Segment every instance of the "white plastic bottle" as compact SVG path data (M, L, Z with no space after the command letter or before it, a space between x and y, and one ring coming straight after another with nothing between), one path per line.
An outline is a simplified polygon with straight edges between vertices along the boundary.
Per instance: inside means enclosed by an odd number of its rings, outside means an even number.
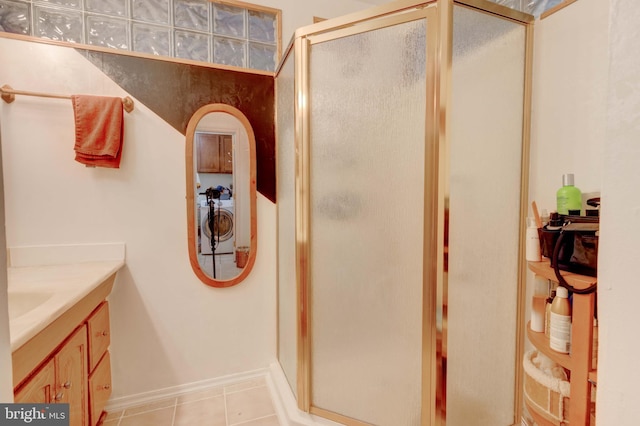
M530 325L531 331L543 333L545 329L545 305L547 297L549 284L547 280L537 275L534 278L534 288L532 300Z
M537 225L533 218L527 218L528 225L526 231L526 261L534 261L538 262L542 260L541 257L540 243Z
M553 301L551 306L550 321L550 348L561 353L569 353L571 344L571 307L568 300L568 290L560 285L556 291L556 296Z

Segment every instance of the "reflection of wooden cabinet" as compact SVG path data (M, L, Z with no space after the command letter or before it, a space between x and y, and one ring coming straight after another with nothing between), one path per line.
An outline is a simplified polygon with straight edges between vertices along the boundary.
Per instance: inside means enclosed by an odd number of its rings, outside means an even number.
M86 326L83 325L75 331L45 365L16 392L14 402L69 403L70 426L76 426L88 425L87 361L87 343Z
M585 294L573 293L573 299L571 341L571 354L563 354L556 352L550 348L549 339L544 333L536 333L527 325L527 335L529 340L536 349L566 369L570 371L570 400L568 412L568 420L571 425L585 425L594 424L592 409L592 386L597 384L596 356L593 345L594 335L594 315L595 293ZM561 271L562 275L569 284L578 289L586 289L596 282L597 278ZM529 269L537 275L549 280L557 282L554 270L550 266L548 261L541 262L528 262ZM525 399L530 413L538 425L558 425L559 423L549 418Z
M64 338L62 345L46 337L47 329L38 335L50 342L52 348L58 348L43 359L28 358L28 364L41 365L25 375L26 379L15 378L21 383L15 390L15 403L70 403L70 426L94 426L98 424L107 401L111 394L111 375L109 351L110 337L108 302L102 301L86 318L86 313L80 318L84 318L68 337ZM20 363L26 361L19 357L16 361Z
M223 135L207 133L195 133L196 140L197 160L197 171L200 173L233 173L233 144L231 135Z

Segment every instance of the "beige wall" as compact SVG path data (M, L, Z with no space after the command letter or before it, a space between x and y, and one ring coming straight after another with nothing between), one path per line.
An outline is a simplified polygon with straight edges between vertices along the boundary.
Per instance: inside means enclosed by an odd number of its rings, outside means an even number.
M0 403L13 402L12 376L8 318L7 299L7 285L6 262L7 253L5 248L6 246L6 238L4 224L5 220L4 207L4 189L2 183L2 165L0 161L0 263L0 377L4 378L0 382Z
M610 64L606 122L608 131L604 142L603 195L604 210L601 228L602 240L599 269L599 296L600 342L597 403L598 425L636 426L640 418L640 405L638 401L638 385L640 381L640 371L637 354L640 348L637 337L637 325L640 321L640 311L637 306L640 299L640 287L637 282L640 247L637 241L640 234L640 194L638 187L640 176L640 48L638 43L640 15L640 4L634 0L611 0L610 31Z
M606 85L608 69L608 1L598 0L581 0L535 24L534 59L530 187L530 199L536 201L539 209L556 210L555 193L562 184L562 173L574 173L577 187L584 192L601 190L602 174L602 157L606 132L606 126L603 118L606 114Z

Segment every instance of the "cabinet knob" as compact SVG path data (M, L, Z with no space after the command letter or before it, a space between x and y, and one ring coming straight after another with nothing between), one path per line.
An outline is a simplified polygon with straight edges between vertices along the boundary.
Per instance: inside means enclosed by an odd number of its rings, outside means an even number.
M63 400L62 399L64 395L64 393L62 392L60 392L56 394L54 399L57 401Z
M103 331L99 334L102 336L106 336L104 337L108 336L109 332L108 334L108 331L104 330L106 331Z
M72 385L71 382L67 381L69 382L67 382L62 386L66 389L70 389Z
M105 384L104 386L103 384L103 389L105 390L109 390L111 386L109 385L111 384Z

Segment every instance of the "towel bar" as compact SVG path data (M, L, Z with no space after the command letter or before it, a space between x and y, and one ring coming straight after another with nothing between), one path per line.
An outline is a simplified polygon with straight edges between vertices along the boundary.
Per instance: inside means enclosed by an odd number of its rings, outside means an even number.
M1 97L6 103L12 103L15 99L15 95L21 95L41 97L63 99L71 99L71 96L36 92L30 92L26 91L14 90L11 86L7 85L3 85L0 89ZM129 96L125 96L122 100L124 110L129 113L134 110L134 102Z

